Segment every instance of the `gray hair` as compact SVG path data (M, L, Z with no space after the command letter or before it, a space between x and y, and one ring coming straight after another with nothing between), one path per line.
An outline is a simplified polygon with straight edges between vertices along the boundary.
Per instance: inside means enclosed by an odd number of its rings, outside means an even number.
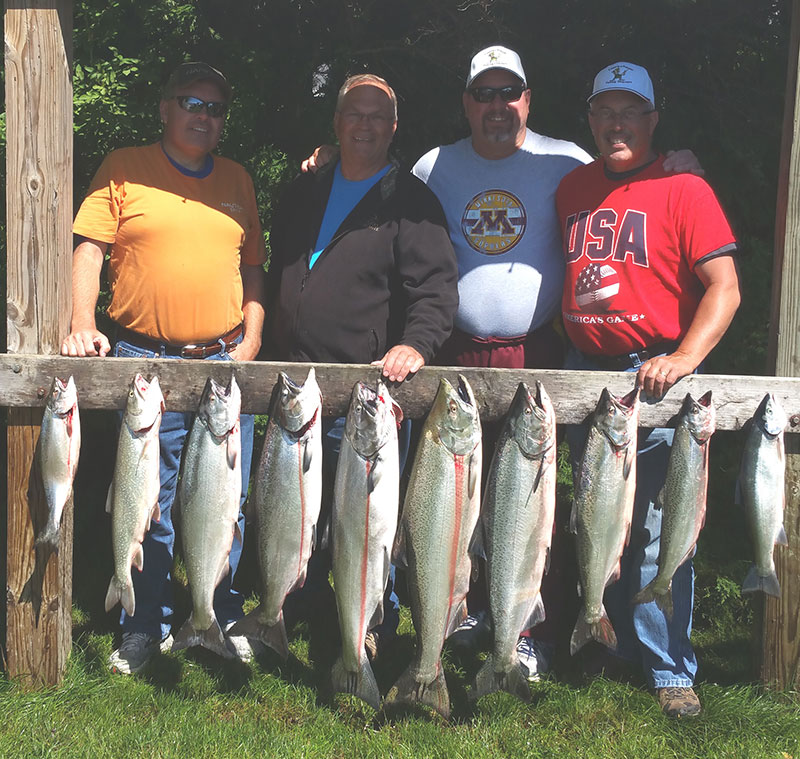
M397 122L397 100L395 92L387 82L382 78L373 74L366 73L351 76L346 79L339 91L337 97L336 111L340 112L343 99L350 90L359 85L372 85L377 87L386 91L390 98L392 109L393 121Z

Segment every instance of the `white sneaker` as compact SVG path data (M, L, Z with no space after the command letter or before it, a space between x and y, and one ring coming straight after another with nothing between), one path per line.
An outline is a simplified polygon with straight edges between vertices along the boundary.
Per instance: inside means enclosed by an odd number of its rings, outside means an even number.
M123 632L120 646L109 656L108 663L109 669L113 672L121 674L136 674L143 668L157 651L164 653L170 651L172 647L173 639L170 634L161 642L156 637L144 633L130 632Z
M226 641L239 660L247 664L251 663L254 659L265 651L265 646L260 640L248 638L246 635L227 635L227 631L235 624L235 620L225 627L226 637Z
M550 671L555 648L549 644L524 636L519 638L517 649L518 659L524 670L528 680L533 683L539 681L543 675Z
M473 615L468 615L447 640L453 648L465 650L470 649L478 649L487 644L491 637L491 631L488 610L482 610Z

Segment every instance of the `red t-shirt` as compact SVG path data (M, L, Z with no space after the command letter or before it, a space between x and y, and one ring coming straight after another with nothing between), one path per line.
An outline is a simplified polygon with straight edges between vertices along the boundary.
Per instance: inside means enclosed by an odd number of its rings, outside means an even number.
M688 329L705 290L694 270L698 263L718 255L731 255L736 247L734 236L716 197L705 180L690 174L666 174L663 169L663 156L633 174L609 178L600 159L572 171L561 182L555 198L563 235L566 270L562 302L562 313L567 334L577 348L588 355L616 355L635 351L667 341L680 341Z

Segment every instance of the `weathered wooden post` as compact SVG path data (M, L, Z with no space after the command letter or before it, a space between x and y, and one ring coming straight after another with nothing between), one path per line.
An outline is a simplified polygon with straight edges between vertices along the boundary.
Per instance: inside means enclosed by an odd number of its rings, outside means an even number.
M73 123L71 73L72 41L72 0L7 0L5 7L5 55L7 130L7 352L56 354L68 326L71 306L72 140ZM7 659L9 675L32 687L59 683L71 646L72 546L72 513L65 513L59 554L51 556L45 567L35 564L33 519L44 506L40 495L28 496L29 476L42 416L41 409L9 408L8 439ZM41 589L41 603L21 600L23 589L30 580Z
M800 293L797 288L800 281L800 119L798 91L798 74L800 43L800 0L793 0L792 17L776 220L773 289L770 331L770 361L777 376L800 377ZM763 683L783 689L796 687L800 679L800 435L786 435L787 465L785 526L790 547L776 550L777 573L781 584L781 599L767 598L764 610L763 653L761 676Z

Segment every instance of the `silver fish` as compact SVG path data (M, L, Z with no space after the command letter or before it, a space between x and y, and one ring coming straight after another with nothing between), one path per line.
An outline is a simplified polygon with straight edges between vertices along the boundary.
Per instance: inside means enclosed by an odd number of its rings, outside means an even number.
M494 642L492 651L478 673L473 691L474 699L501 689L525 700L530 700L530 689L517 657L516 646L521 632L544 620L545 612L540 591L541 581L549 561L556 501L556 424L553 406L541 382L537 381L535 396L523 382L518 387L498 442L487 478L476 544L473 550L486 558L489 604L493 627Z
M207 380L182 458L182 468L178 491L181 517L184 561L193 603L192 612L174 639L173 650L199 645L229 659L234 656L225 639L213 609L213 596L218 583L230 572L229 557L234 537L239 529L237 521L242 487L240 417L241 397L235 377L231 376L228 388L221 386L211 378Z
M709 441L715 430L715 412L710 391L697 400L687 393L679 418L670 454L665 483L656 499L656 508L663 509L657 576L633 597L633 603L655 602L668 618L672 617L673 608L671 588L673 574L694 552L699 534L705 521L708 477L708 459Z
M316 542L316 526L320 511L322 490L322 397L312 366L302 386L296 384L282 371L272 393L265 439L254 488L254 501L258 527L258 555L263 587L260 605L231 628L230 633L262 641L286 659L289 652L283 613L284 600L289 593L304 585L308 561Z
M473 393L465 378L460 375L457 390L443 377L422 431L406 495L393 554L395 564L407 568L407 579L417 643L414 659L387 695L386 703L423 703L449 718L450 702L440 657L444 641L466 616L466 598L472 566L468 551L479 515L482 449L480 420Z
M332 569L342 643L342 653L332 668L333 691L354 694L376 709L380 707L380 693L365 650L364 642L366 631L383 620L383 598L389 573L392 547L397 527L399 504L399 466L397 426L403 415L379 379L375 390L358 381L353 390L337 465L332 516Z
M742 587L743 594L760 590L775 597L780 597L781 591L774 564L773 549L775 544L788 545L783 523L783 517L785 505L785 471L784 430L788 421L786 414L775 397L769 392L762 400L752 420L746 439L737 487L737 501L744 505L753 544L755 561L749 570Z
M74 477L77 469L81 440L81 431L76 386L71 375L65 384L59 377L54 378L44 411L37 448L38 458L48 511L47 521L41 533L36 540L36 547L46 547L54 551L58 550L60 524L64 508L71 495Z
M619 577L621 555L629 538L635 494L639 406L639 388L622 397L615 397L605 387L594 411L576 480L570 528L577 534L577 553L582 605L571 639L570 648L573 655L592 638L613 649L617 646L616 636L603 604L604 589Z
M144 563L142 542L152 519L160 520L158 500L160 488L160 455L159 432L164 405L164 399L157 376L149 382L138 373L130 385L126 408L122 419L113 479L109 490L106 508L111 513L112 523L111 528L114 559L114 574L110 582L105 601L107 612L119 601L130 617L135 615L135 600L131 576L131 564L141 571Z

